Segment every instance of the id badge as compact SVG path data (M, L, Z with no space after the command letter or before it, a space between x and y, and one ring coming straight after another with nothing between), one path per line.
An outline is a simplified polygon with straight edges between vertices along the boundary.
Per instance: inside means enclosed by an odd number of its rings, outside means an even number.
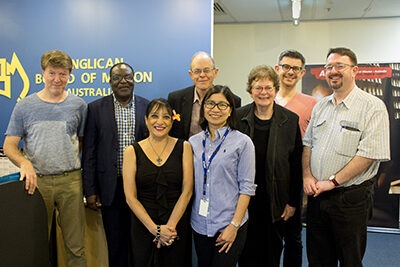
M200 200L199 215L206 217L207 217L208 211L209 203L208 199L203 198Z

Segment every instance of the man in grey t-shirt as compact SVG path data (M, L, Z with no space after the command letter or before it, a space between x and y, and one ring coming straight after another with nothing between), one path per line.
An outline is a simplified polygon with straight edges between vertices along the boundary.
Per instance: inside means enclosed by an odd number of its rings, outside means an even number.
M68 266L86 266L86 260L84 246L84 235L85 217L83 201L80 156L79 157L80 139L83 135L84 125L86 114L86 105L83 100L65 91L72 69L72 59L62 51L51 51L42 55L41 66L45 85L44 89L21 100L15 107L11 116L4 143L4 151L11 161L20 168L21 179L25 179L27 192L32 195L37 187L46 203L48 218L49 233L50 233L54 209L57 208L60 214L60 221L67 257ZM21 138L24 142L24 154L17 148Z

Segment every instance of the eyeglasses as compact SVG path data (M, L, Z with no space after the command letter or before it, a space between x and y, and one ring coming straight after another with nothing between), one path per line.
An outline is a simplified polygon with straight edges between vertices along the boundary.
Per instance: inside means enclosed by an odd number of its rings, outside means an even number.
M265 89L267 92L272 92L270 91L274 90L275 87L271 86L273 87L268 86L264 87L261 86L253 88L254 91L261 92Z
M292 69L294 73L298 74L303 68L298 66L293 66L286 64L280 64L278 65L282 67L281 68L286 72L288 72Z
M203 70L199 69L197 69L191 70L192 73L196 75L200 75L203 71L206 74L208 74L214 70L216 68L204 68Z
M111 78L112 81L120 81L124 78L127 81L133 81L134 79L133 75L128 75L124 76L118 75L113 75Z
M214 108L216 106L217 106L219 110L226 110L229 106L230 108L230 105L224 102L214 103L216 102L210 101L206 101L204 104L205 108L210 109L210 110Z
M324 67L326 71L332 71L334 67L337 71L341 71L347 68L348 67L354 67L354 65L352 65L344 63L338 63L334 65L331 64L327 65L324 66Z

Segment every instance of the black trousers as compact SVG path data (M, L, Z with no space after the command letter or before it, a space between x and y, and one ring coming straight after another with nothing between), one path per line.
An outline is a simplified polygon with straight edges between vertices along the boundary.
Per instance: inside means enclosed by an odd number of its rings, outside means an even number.
M284 246L283 267L302 267L302 248L303 250L301 234L302 232L301 210L301 206L298 206L293 216L287 220L284 224L284 231L283 236L284 242Z
M285 227L285 222L282 220L273 223L269 204L260 205L255 209L254 202L249 204L249 214L247 238L245 244L242 255L240 256L239 263L239 267L259 267L257 266L279 267L283 246L283 239Z
M104 228L107 241L109 261L109 267L124 267L133 266L132 261L132 255L129 255L131 251L130 240L130 209L126 202L123 187L122 177L118 177L119 181L118 181L114 199L110 206L102 206L101 209Z
M210 237L203 235L199 234L193 231L194 243L197 256L198 260L198 267L235 267L237 263L244 246L247 234L248 221L239 228L237 234L236 238L231 247L228 253L223 252L219 253L221 246L215 246L216 240L220 234L219 231L214 237Z
M344 188L338 188L323 193L317 197L308 196L307 217L307 231L306 236L307 250L307 254L310 267L320 266L326 267L337 266L339 260L341 266L355 267L362 266L362 261L366 247L366 237L367 221L372 217L372 181L369 180L361 184Z

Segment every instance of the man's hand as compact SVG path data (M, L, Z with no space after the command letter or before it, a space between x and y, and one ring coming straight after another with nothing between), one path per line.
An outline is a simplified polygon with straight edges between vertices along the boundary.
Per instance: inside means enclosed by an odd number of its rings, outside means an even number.
M317 189L314 195L314 197L316 197L322 193L326 191L329 191L335 188L335 186L332 181L326 180L322 181L318 181L316 184Z
M303 177L303 183L304 193L307 195L314 195L317 191L317 186L316 188L317 181L315 177L311 176L306 176L308 177Z
M37 187L38 189L37 180L37 176L34 168L32 164L21 152L18 147L21 137L17 136L13 136L7 135L3 145L4 153L11 161L15 165L20 168L20 180L25 180L25 189L28 190L28 194L32 195Z
M24 180L25 178L25 189L28 190L28 194L33 195L36 188L38 188L37 181L37 176L33 166L30 161L27 160L20 164L20 180Z
M96 211L98 211L99 210L97 206L97 203L99 203L99 196L97 195L93 195L86 197L87 205L87 207L88 207L93 210Z
M291 217L294 215L296 208L291 206L287 204L286 205L283 212L281 216L281 219L282 217L284 221L286 221Z

